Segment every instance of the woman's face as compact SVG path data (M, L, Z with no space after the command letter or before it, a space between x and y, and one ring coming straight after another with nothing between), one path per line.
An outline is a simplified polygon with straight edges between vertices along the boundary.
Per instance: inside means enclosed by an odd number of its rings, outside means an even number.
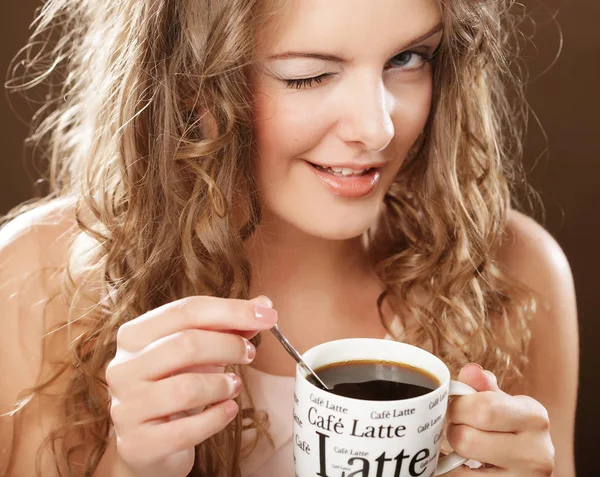
M441 39L441 13L436 0L294 0L277 28L266 29L259 38L259 64L253 81L256 94L257 176L267 219L289 224L309 234L330 239L347 239L361 235L377 220L386 193L408 152L421 133L429 115L432 91L432 72L428 59L435 51Z

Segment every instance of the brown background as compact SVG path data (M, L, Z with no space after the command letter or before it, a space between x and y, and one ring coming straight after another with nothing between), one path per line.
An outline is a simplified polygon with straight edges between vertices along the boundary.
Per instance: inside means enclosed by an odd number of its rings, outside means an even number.
M600 356L597 340L600 335L599 307L600 237L600 194L598 186L600 173L600 95L597 90L600 86L600 2L596 0L545 0L543 4L533 0L526 0L537 23L535 39L538 49L528 48L524 53L529 60L532 79L529 89L529 100L548 137L546 141L538 125L532 122L527 144L526 162L530 180L542 196L546 209L545 225L563 247L571 263L577 286L581 339L581 369L576 441L576 454L579 476L600 475L595 458L599 443L600 403L597 384L600 367ZM0 214L31 196L36 175L29 159L22 151L22 141L28 130L10 109L7 99L3 96L0 100L0 132L3 150L0 160ZM3 0L0 4L0 71L6 70L11 58L24 43L37 0ZM559 25L564 37L564 46L556 63L547 73L542 74L552 62L560 46ZM21 102L11 99L20 115L27 118L27 113Z

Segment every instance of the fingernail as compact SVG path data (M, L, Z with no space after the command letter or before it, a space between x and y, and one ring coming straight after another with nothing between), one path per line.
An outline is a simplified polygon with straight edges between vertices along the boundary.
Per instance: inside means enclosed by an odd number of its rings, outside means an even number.
M251 300L252 302L264 307L268 308L272 308L273 304L271 300L267 297L263 295L261 295Z
M497 381L495 374L488 370L484 370L484 373L491 379L495 382Z
M239 407L235 401L230 401L226 403L224 407L226 415L230 418L231 418L235 417L238 412Z
M256 319L263 322L270 324L275 324L278 320L278 315L276 310L258 305L255 305L254 310Z
M245 340L246 341L247 355L247 356L250 361L250 362L255 358L256 354L256 350L255 346L250 342L251 341Z
M236 374L232 373L228 373L231 379L233 386L232 396L236 396L241 392L242 388L242 382L240 378Z
M477 363L468 363L472 366L475 366L481 370L482 371L484 371L483 367Z

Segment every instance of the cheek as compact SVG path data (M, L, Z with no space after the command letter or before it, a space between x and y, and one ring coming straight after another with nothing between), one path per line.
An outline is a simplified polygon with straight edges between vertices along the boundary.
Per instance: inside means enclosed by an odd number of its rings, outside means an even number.
M295 158L299 157L319 144L327 130L323 120L310 105L309 101L299 101L292 92L275 90L268 93L262 93L257 97L255 119L255 131L257 143L258 159L257 167L260 176L264 178L275 175L279 171L286 169L286 163Z
M395 92L395 96L397 100L397 106L392 119L393 121L395 132L394 142L396 143L396 152L403 158L422 132L426 124L430 114L432 91L432 82L429 78L428 80L410 88L403 88Z

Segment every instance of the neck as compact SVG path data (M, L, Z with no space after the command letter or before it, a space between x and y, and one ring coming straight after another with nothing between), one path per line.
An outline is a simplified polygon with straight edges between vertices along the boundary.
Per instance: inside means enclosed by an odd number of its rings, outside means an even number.
M372 316L377 297L381 291L381 287L371 267L364 242L361 237L347 240L329 240L309 235L288 224L278 223L262 224L248 243L248 254L253 267L251 296L266 295L272 300L280 315L280 324L285 331L294 329L299 324L305 326L326 319L330 326L337 320L350 320L355 317L365 319L365 312Z

